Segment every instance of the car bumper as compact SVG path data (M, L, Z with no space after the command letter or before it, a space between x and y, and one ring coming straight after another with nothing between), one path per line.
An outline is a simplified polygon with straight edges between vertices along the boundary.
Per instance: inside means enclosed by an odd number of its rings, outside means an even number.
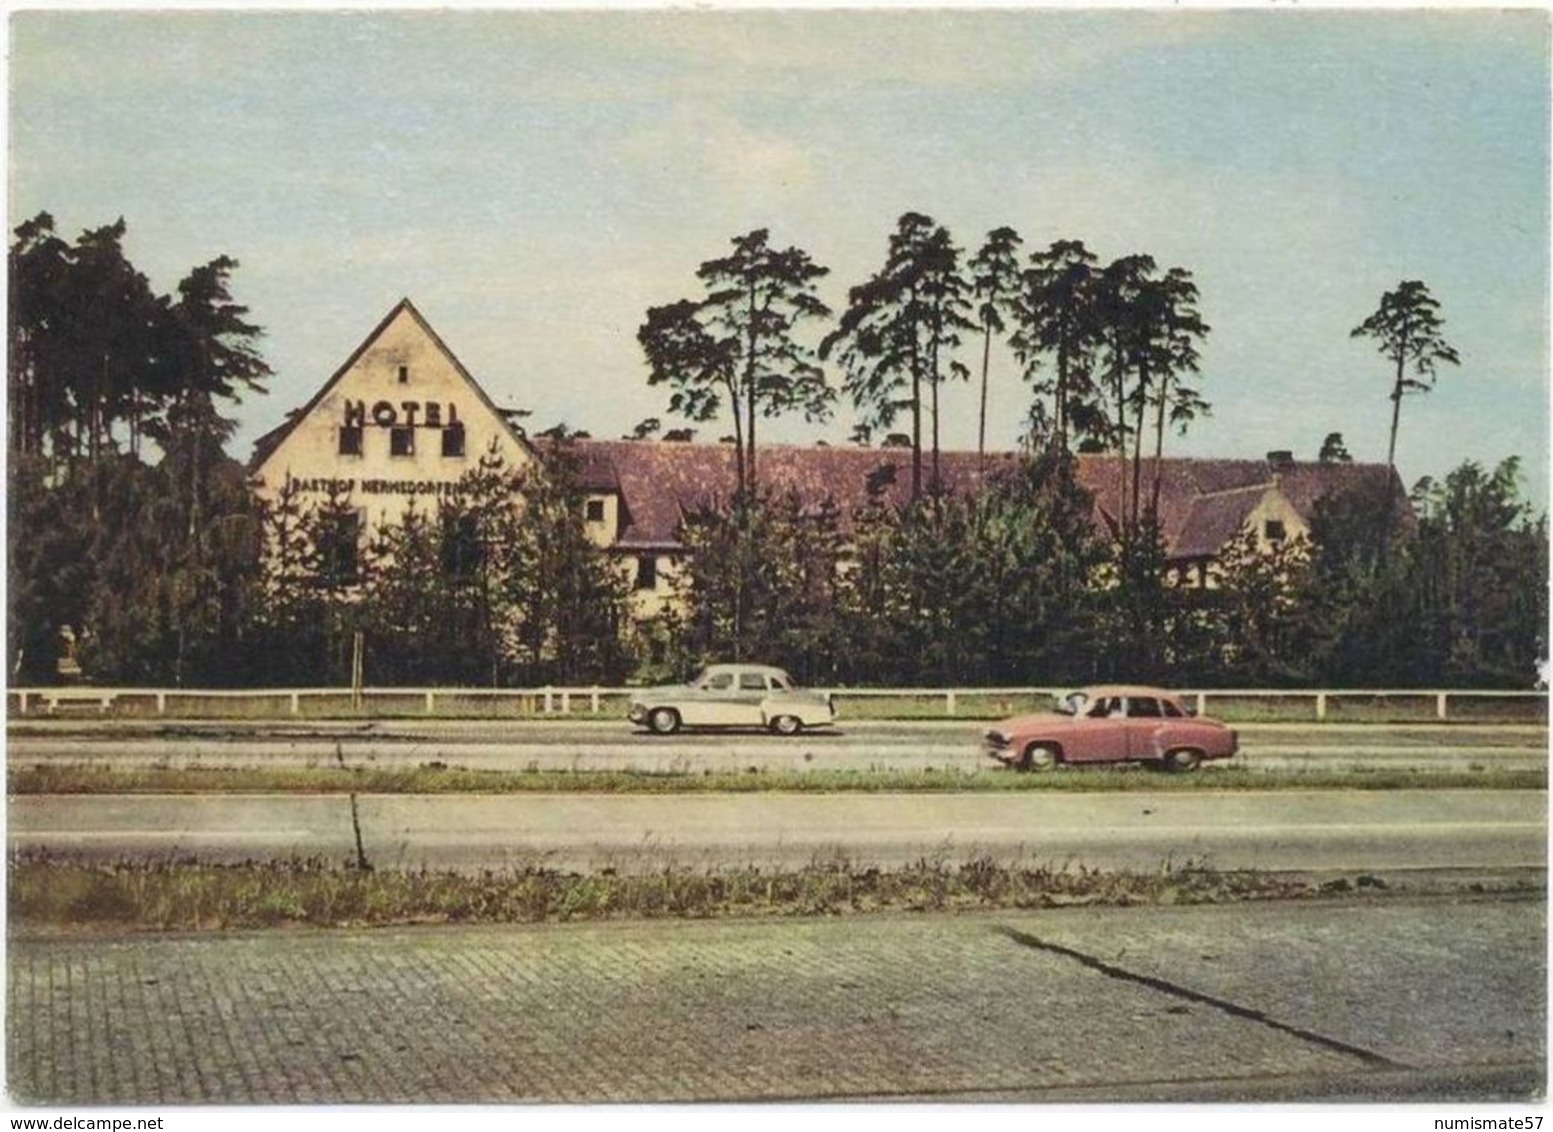
M647 718L648 712L645 704L633 702L628 711L628 720L637 724L645 724Z
M1013 763L1015 748L1011 741L995 732L986 732L983 737L981 748L983 754L1005 765Z

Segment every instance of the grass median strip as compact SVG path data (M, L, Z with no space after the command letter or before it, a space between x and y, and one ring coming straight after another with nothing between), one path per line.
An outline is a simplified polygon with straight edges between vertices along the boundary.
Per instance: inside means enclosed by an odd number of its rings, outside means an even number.
M784 793L938 793L1044 791L1073 792L1358 789L1546 789L1546 769L1469 771L1385 769L1263 771L1217 766L1189 775L1170 775L1142 767L1106 768L1066 768L1053 773L1026 774L1009 771L922 770L649 772L534 770L508 771L463 769L434 763L412 768L379 769L343 766L284 768L187 767L111 768L93 764L44 763L10 768L7 790L14 795L63 794L334 794L462 794L555 793L648 794L779 792Z
M583 874L534 867L473 873L367 870L318 858L222 865L192 860L92 864L44 853L15 855L9 865L8 910L13 928L120 928L163 931L256 929L289 926L317 927L791 915L798 916L1045 908L1066 906L1201 903L1327 896L1338 891L1328 882L1250 873L1221 873L1190 864L1147 872L1099 871L1078 867L1008 866L984 858L961 863L928 859L895 870L867 867L839 858L788 870L733 867L711 870L669 867L643 875L604 870ZM1376 878L1359 878L1359 887L1384 889Z

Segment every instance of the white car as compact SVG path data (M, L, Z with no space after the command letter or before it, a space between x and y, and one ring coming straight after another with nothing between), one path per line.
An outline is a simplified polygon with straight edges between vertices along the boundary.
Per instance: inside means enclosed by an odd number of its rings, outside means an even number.
M628 719L656 734L672 734L684 727L761 727L783 735L794 735L806 728L831 725L837 716L830 694L798 689L785 671L771 666L747 664L715 664L707 667L688 684L645 688L632 693Z

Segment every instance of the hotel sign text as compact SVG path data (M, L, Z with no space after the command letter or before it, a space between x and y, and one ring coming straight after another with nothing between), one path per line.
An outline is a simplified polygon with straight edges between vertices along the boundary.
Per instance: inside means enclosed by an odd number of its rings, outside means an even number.
M452 494L458 485L455 481L373 478L358 480L354 478L324 477L303 478L299 477L288 477L287 483L291 490L304 493L338 494L348 495L358 491L364 494L420 494L443 495Z
M370 406L363 400L347 400L344 404L344 426L349 427L364 427L368 422L381 427L410 427L445 428L457 426L460 422L454 402L417 401L407 400L396 403L381 399Z

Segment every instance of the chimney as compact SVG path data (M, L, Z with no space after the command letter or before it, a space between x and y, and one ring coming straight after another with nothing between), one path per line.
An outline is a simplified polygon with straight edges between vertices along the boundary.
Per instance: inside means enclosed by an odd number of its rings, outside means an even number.
M1267 452L1266 459L1268 464L1276 469L1293 467L1294 461L1292 450L1272 450Z

